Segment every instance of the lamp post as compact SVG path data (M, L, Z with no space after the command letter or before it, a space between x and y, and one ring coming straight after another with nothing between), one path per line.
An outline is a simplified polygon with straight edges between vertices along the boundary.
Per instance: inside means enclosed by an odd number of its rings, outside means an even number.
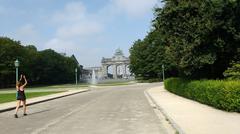
M16 68L16 84L18 81L18 70L19 64L20 64L18 59L16 59L14 63L14 64Z
M76 86L77 84L77 68L75 68L75 74Z
M165 78L164 69L164 65L163 63L162 68L163 80L164 82Z

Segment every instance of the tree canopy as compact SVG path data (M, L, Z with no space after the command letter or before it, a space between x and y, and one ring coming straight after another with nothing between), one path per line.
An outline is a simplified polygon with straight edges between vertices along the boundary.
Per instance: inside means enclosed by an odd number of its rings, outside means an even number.
M64 56L50 49L39 51L37 49L34 45L30 45L26 46L21 45L20 41L16 41L12 39L5 37L0 37L0 87L7 87L15 85L15 69L14 62L17 58L20 61L19 74L21 73L26 75L30 84L58 84L74 82L75 76L75 71L74 73L75 68L80 69L76 60L71 57Z
M182 1L174 0L164 0L165 5L161 8L156 8L154 11L155 18L152 22L152 27L149 33L143 40L139 40L135 42L130 50L130 59L131 63L130 68L133 73L137 76L146 76L151 78L155 78L161 75L161 65L165 64L167 76L179 76L187 78L199 79L204 78L224 78L223 73L231 64L231 62L239 57L240 39L240 1L230 0L180 0Z

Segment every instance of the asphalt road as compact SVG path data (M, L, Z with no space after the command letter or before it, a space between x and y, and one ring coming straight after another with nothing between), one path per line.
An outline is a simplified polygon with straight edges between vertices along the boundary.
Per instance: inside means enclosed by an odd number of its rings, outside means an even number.
M144 90L160 84L147 84L145 85L134 85L115 87L106 87L99 89L94 89L88 92L83 93L34 105L28 107L28 116L22 116L22 109L20 109L18 119L13 118L14 111L0 113L0 134L8 133L9 134L166 134L165 128L161 126L162 121L158 118L153 109L149 104L144 94Z

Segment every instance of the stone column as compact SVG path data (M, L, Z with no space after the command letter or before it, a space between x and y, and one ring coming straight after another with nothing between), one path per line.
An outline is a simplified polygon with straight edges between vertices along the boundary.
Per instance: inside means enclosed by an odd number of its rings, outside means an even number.
M127 77L126 76L126 66L128 65L124 64L123 67L123 78Z
M117 79L117 65L115 65L117 64L113 65L112 69L113 67L113 78L116 79Z
M107 75L108 71L107 68L108 70L107 65L103 65L102 68L102 74L104 78L108 78L108 73Z

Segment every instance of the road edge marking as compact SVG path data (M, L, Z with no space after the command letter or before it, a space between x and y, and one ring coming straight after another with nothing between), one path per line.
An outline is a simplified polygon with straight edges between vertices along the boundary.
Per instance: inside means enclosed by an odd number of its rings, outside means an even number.
M157 88L155 87L152 88L148 89L147 88L144 92L144 93L150 104L153 108L159 112L159 113L154 112L157 114L161 114L167 119L168 119L168 121L172 127L175 131L175 133L182 134L186 134L176 122L170 117L167 113L154 99L149 93L149 90L153 89L153 88ZM160 86L156 86L158 87ZM156 115L158 116L160 115Z
M82 90L77 92L66 94L54 97L52 97L36 101L25 104L28 106L35 105L36 104L45 102L53 100L58 99L65 97L71 96L74 95L81 93L87 92L91 90L89 89L85 89L87 90ZM15 106L11 106L9 107L5 107L7 108L0 109L0 113L1 113L13 110L17 107ZM45 96L40 96L43 97ZM20 107L22 107L21 105Z

